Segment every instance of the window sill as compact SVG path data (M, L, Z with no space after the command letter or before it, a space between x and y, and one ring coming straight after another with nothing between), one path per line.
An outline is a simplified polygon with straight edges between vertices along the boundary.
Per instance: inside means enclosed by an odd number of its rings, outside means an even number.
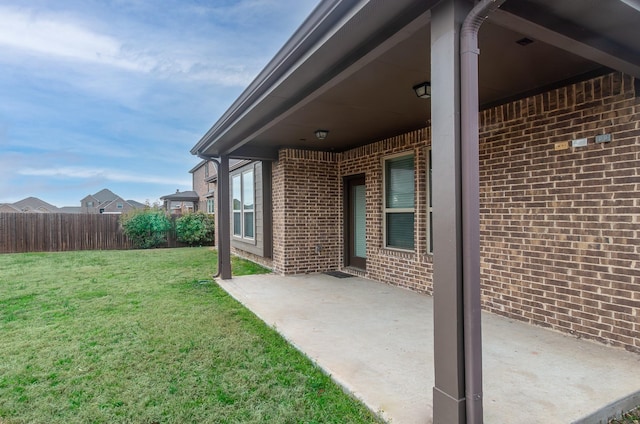
M411 258L416 256L416 252L413 250L407 250L397 249L385 247L380 249L380 253L384 255L398 257L407 258Z
M238 242L254 246L257 245L257 242L255 238L244 238L239 236L233 235L232 238L232 240Z

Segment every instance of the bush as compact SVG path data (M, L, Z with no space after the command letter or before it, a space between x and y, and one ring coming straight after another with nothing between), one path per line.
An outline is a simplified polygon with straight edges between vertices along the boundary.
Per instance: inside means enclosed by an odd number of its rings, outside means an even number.
M172 226L171 220L163 211L156 209L145 209L143 210L133 210L121 216L120 220L124 233L133 243L135 247L142 248L154 248L167 242L167 232L171 230Z
M213 242L214 238L214 216L201 212L197 212L195 213L189 213L182 216L176 220L176 234L178 241L192 245L199 244L207 244Z

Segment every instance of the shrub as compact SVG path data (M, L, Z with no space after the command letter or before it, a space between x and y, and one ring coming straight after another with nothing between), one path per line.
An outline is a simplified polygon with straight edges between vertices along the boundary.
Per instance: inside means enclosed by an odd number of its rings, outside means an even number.
M163 211L156 209L145 209L143 210L133 210L121 216L120 220L124 233L133 243L135 247L142 248L152 248L167 242L167 232L173 227L170 219Z
M201 212L197 212L195 213L189 213L182 216L176 220L176 234L178 241L192 245L199 244L207 244L213 242L214 238L214 216Z

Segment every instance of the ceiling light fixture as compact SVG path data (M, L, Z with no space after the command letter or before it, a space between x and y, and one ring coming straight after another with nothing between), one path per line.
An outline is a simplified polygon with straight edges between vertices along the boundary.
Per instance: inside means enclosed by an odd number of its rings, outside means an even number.
M324 140L327 136L329 132L328 130L318 129L314 133L318 140Z
M417 96L417 97L425 99L430 98L431 94L431 86L430 82L423 82L414 86L413 85L413 89Z

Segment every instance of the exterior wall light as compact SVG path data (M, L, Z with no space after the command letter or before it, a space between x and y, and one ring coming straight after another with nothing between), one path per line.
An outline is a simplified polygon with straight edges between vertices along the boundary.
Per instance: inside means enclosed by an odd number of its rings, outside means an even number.
M431 86L430 82L422 82L422 83L415 85L413 88L417 96L417 97L425 99L430 98L431 94Z
M314 133L318 140L324 140L327 136L329 132L328 130L317 129Z

